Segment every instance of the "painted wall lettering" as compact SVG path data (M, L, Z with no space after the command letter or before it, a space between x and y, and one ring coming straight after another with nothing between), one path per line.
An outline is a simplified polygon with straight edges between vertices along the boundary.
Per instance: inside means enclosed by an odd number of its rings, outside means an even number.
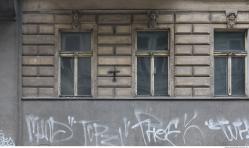
M173 145L171 146L180 145L205 145L205 141L208 136L219 134L219 136L224 136L228 142L241 141L245 140L245 145L248 145L249 133L249 121L245 118L238 118L235 120L231 121L223 117L219 118L209 118L203 121L202 119L196 110L191 113L185 113L178 117L173 117L169 119L162 119L153 114L141 111L135 111L133 116L129 117L121 117L119 121L115 121L116 126L111 122L95 119L97 120L88 120L78 119L71 115L67 116L64 121L58 120L54 117L51 116L46 118L31 114L27 114L25 117L26 124L29 143L33 145L37 145L44 143L54 145L58 144L61 142L66 142L75 138L81 140L82 145L101 145L105 146L122 145L128 145L129 141L134 138L134 134L144 145ZM2 133L0 136L4 137ZM5 141L9 139L6 137Z
M0 131L0 146L15 146L15 144L14 140L10 137L6 136L4 132L1 130Z
M239 118L236 120L232 121L232 122L224 118L219 118L215 119L210 119L205 122L205 125L211 130L218 131L222 132L228 141L235 141L240 140L249 139L249 124L248 120L244 118L244 119Z
M198 133L200 137L203 137L203 133L198 125L193 124L193 122L198 117L197 112L194 112L192 115L185 113L182 117L170 119L169 121L164 121L160 119L155 115L143 112L137 111L134 114L136 120L134 121L124 116L120 122L119 120L120 126L115 128L110 126L106 123L102 123L101 121L83 120L77 119L73 116L68 116L66 121L57 121L54 117L42 118L38 116L30 114L25 117L27 127L28 131L29 142L35 144L40 144L41 141L51 144L68 141L76 136L74 133L76 129L81 131L81 135L85 145L105 145L109 146L116 145L126 145L128 138L129 140L130 133L139 131L143 139L144 145L148 145L159 142L168 145L175 145L174 140L176 137L182 141L182 144L188 144L188 133L192 130ZM202 143L200 140L200 146Z

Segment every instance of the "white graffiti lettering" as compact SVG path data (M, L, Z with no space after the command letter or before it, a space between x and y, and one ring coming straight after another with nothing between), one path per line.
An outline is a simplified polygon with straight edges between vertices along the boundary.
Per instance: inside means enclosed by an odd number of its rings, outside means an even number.
M240 118L232 122L224 118L219 118L217 119L210 119L207 121L205 121L205 125L208 126L209 129L212 130L218 131L219 129L224 134L228 141L240 140L249 139L249 127L248 120L246 119L240 119Z
M10 137L8 137L4 134L2 130L0 130L0 146L15 146L15 144L14 140Z
M66 122L56 121L53 116L46 119L30 114L25 117L27 127L28 135L29 142L35 144L39 144L44 141L50 144L62 142L67 141L75 137L79 138L79 136L82 136L82 139L85 146L90 145L102 145L106 146L123 145L127 145L127 142L130 137L130 135L134 135L134 132L140 132L143 140L144 145L149 145L154 144L159 142L162 143L162 142L166 145L176 145L175 141L183 140L182 141L183 144L187 144L186 137L190 131L196 131L200 133L201 137L203 137L203 134L199 126L193 124L193 121L197 119L197 114L198 113L194 112L193 116L189 116L186 112L182 118L173 118L167 121L165 121L152 114L139 111L135 111L134 114L136 120L130 120L126 117L123 117L119 123L118 127L112 127L108 126L108 123L103 123L103 121L82 120L78 120L73 116L69 115L66 119ZM79 126L81 130L75 130L79 128Z
M138 123L132 126L133 129L139 126L143 135L144 144L147 145L147 143L150 143L153 139L153 142L157 142L158 140L162 141L166 141L172 145L176 145L169 139L170 135L181 133L181 131L176 129L178 129L178 127L179 119L174 119L170 121L167 125L168 126L163 127L163 122L162 122L156 117L152 115L140 112L136 112L135 114L138 121Z
M26 118L26 122L28 129L29 136L29 140L32 144L34 141L35 140L37 144L38 142L39 144L40 140L44 140L48 141L52 143L56 143L68 140L72 138L73 136L73 132L70 126L66 124L61 122L55 121L53 117L48 117L50 118L46 120L42 119L39 119L39 117L31 115L27 115Z

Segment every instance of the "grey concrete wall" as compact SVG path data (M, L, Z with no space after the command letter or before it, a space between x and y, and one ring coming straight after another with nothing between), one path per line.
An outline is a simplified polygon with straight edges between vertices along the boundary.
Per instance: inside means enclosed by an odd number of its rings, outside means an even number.
M24 145L249 145L249 130L248 101L201 101L195 100L177 101L141 100L118 100L78 101L24 101L23 132L23 137Z
M15 15L14 0L0 0L0 21L1 19L6 20L13 20Z
M18 64L17 59L18 51L16 48L16 23L14 22L0 22L0 143L2 144L3 140L7 140L7 142L5 142L5 145L11 144L11 138L13 143L16 139L17 135L17 129L18 119L17 121L18 114L17 83L18 75L17 70Z

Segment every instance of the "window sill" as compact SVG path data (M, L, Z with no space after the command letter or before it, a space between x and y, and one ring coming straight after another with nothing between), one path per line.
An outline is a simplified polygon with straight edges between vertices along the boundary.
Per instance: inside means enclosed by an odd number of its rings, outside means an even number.
M191 100L208 101L208 100L213 101L221 101L225 100L229 101L229 100L233 101L244 100L249 100L249 97L246 96L242 97L169 97L150 97L152 96L146 97L92 97L88 96L90 97L22 97L21 100L28 101L36 101L34 100L41 101L61 101L65 101L84 100L89 100L93 101L104 100L128 100L132 101L141 100L154 100L175 101L180 100L182 101L187 100L185 101Z

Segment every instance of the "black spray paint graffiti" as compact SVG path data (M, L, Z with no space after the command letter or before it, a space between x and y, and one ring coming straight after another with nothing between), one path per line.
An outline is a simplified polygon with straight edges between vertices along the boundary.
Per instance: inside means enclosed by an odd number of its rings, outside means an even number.
M15 144L14 140L10 137L6 136L4 132L1 130L0 131L0 146L15 146Z
M29 142L39 144L43 141L54 144L67 141L78 136L75 132L79 132L78 127L81 127L81 133L84 145L126 145L129 138L132 132L137 132L141 133L144 145L149 145L152 143L164 143L164 145L177 145L173 142L177 139L176 138L181 140L183 145L188 143L187 137L189 132L193 131L198 132L199 137L203 137L203 134L201 130L198 125L193 124L193 122L197 117L197 111L192 115L184 114L182 118L175 118L168 121L168 122L160 120L159 118L151 114L137 111L133 114L135 115L136 121L129 120L128 118L124 117L121 122L121 126L114 128L102 123L98 121L76 120L74 116L68 116L67 122L62 122L56 121L52 116L47 119L40 118L37 116L31 115L26 115L26 123L28 131ZM200 145L202 144L200 141Z

